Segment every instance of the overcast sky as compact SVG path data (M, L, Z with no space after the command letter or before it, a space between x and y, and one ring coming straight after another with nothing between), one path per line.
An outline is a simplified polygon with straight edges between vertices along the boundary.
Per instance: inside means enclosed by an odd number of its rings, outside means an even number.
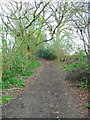
M68 1L66 2L70 1L74 2L78 1L85 2L89 2L90 0L60 0L60 1L64 2L62 1ZM35 0L22 0L24 2L33 2ZM0 0L0 2L7 2L11 0L9 0ZM46 0L36 0L39 1L48 1ZM18 2L21 1L21 0L14 0ZM56 1L58 0L54 0L52 1Z

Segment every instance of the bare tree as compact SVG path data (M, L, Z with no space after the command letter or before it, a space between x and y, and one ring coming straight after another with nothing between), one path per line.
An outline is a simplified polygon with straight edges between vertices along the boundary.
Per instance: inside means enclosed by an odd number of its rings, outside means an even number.
M83 43L84 47L84 51L87 55L88 56L88 60L90 61L90 57L89 59L90 53L90 28L89 30L90 26L90 20L89 22L90 11L90 7L89 9L90 3L86 2L79 2L81 3L78 2L74 4L71 5L75 8L75 11L77 11L73 18L71 18L71 22L72 20L74 24L75 22L75 26L74 26L77 31L77 33L80 39Z

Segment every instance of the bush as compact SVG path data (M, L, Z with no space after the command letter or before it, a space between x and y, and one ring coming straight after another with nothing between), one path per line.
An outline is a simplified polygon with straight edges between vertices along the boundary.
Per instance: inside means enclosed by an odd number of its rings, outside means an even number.
M48 48L41 48L37 50L37 57L46 59L50 60L54 60L56 57L53 51L54 50L52 50Z

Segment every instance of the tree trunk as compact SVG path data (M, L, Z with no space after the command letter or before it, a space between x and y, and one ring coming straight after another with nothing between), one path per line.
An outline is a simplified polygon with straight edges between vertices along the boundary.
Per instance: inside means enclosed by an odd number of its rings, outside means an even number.
M87 27L88 31L88 61L90 64L90 2L88 2L88 25Z

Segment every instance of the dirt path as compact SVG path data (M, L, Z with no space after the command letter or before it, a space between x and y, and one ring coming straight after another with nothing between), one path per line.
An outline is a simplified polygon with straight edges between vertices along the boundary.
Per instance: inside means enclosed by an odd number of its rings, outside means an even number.
M34 81L30 85L28 89L20 95L18 95L16 99L6 105L2 107L3 118L58 118L56 117L63 118L82 118L86 117L87 112L82 108L79 107L79 102L75 100L68 87L65 87L63 83L65 74L62 70L58 70L52 62L42 61L43 67L38 76L35 77L37 78L31 79Z

